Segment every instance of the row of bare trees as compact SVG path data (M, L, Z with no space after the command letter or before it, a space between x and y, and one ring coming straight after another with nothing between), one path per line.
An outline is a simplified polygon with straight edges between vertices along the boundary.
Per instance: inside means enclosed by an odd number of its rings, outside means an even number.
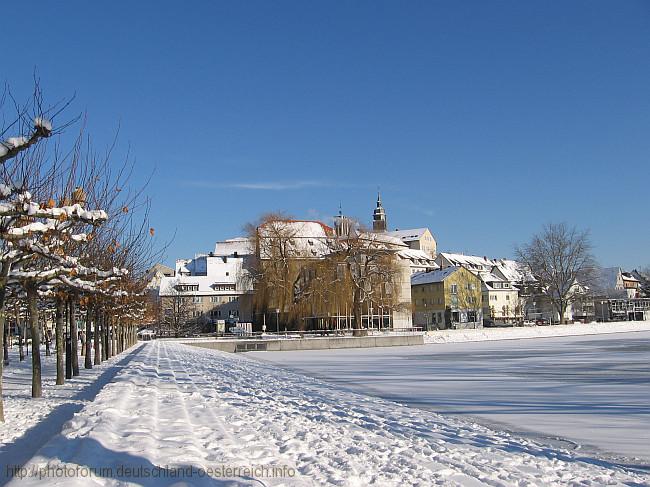
M90 137L86 135L79 116L70 120L61 120L69 110L70 100L46 105L37 80L33 92L24 103L19 102L6 87L0 99L3 124L0 128L0 330L0 346L4 351L0 371L0 421L4 421L1 380L3 367L9 365L8 348L16 330L21 351L27 339L31 339L32 397L42 397L41 343L45 340L45 354L51 353L51 338L56 352L56 385L80 373L79 355L84 356L84 368L91 368L136 343L137 325L143 316L143 275L154 257L153 232L147 225L148 203L141 189L128 189L134 165L128 159L117 165L112 162L115 143L102 153L96 151ZM65 128L69 131L75 123L82 127L66 148Z

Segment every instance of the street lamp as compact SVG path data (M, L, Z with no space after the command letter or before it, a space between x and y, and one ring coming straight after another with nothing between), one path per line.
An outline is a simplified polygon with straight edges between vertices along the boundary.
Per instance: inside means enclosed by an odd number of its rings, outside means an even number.
M425 319L425 331L429 331L429 319L428 315L426 299L424 303L424 305L425 311L424 309Z
M280 309L278 308L275 309L276 317L276 321L277 333L279 336L280 331L279 330L279 315Z

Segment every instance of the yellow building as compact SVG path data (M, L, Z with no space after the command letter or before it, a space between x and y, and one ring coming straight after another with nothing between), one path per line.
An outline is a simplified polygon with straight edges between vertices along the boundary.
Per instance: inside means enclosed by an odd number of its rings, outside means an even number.
M482 328L482 306L481 280L474 274L463 267L447 267L445 268L429 272L414 274L411 279L413 318L414 325L426 329L468 328Z

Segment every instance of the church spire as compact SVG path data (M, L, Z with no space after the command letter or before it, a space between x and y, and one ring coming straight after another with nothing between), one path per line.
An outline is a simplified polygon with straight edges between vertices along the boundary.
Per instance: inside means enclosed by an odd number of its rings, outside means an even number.
M378 232L385 232L387 229L387 223L386 214L384 209L382 205L381 196L380 192L378 190L377 202L376 207L373 213L373 231Z

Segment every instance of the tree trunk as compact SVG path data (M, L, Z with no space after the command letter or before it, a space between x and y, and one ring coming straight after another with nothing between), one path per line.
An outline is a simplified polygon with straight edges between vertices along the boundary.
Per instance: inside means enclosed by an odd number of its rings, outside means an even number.
M80 373L79 369L78 348L78 329L76 316L75 301L71 298L68 303L69 307L70 332L72 353L71 356L72 360L72 364L73 376L78 376Z
M40 355L40 333L38 319L38 299L37 286L34 284L28 284L26 287L29 316L32 344L32 398L42 398L41 364Z
M103 317L102 328L103 333L102 340L102 358L104 361L108 359L108 318L105 313Z
M92 369L91 344L91 324L92 308L88 307L87 309L85 327L85 348L84 367L87 369Z
M65 381L64 356L64 303L61 299L57 298L55 304L55 330L56 352L56 385L63 385Z
M49 331L46 326L44 322L43 324L43 334L45 342L45 348L46 348L45 352L46 356L50 356L51 355L50 344L51 338L50 340L50 335Z
M109 338L109 357L111 357L115 355L114 345L115 333L115 325L113 320L111 320L108 327L109 335L108 340Z
M6 338L5 333L6 328L5 325L6 318L5 313L5 304L6 282L5 269L6 265L3 265L2 272L2 282L0 282L0 324L1 328L0 339L0 344L4 354L3 361L0 361L0 422L4 422L4 410L2 390L2 385L3 369L4 365L8 363L7 336Z
M9 364L9 343L11 338L10 329L10 325L8 320L6 320L6 314L3 307L0 312L4 318L3 347L3 361L5 366Z
M100 365L101 361L100 330L101 314L99 309L95 309L94 332L93 338L94 348L94 365Z
M17 318L17 324L19 336L18 335L19 343L19 361L22 361L21 362L25 360L24 343L23 330L22 326L20 324L19 318Z
M355 288L353 299L353 311L355 323L354 325L353 336L361 336L365 333L361 329L363 328L362 311L362 305L360 297L360 290L357 288Z

